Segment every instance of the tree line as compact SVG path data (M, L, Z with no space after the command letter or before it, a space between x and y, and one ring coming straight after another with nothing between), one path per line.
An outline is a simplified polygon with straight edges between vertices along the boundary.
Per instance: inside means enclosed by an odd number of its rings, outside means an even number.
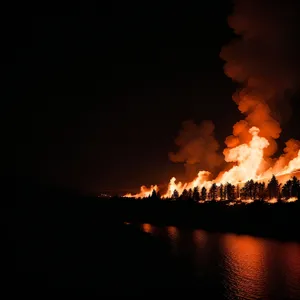
M215 183L208 189L203 186L200 190L197 186L193 189L184 189L181 194L175 189L172 195L169 199L174 200L192 201L196 202L203 201L210 201L225 200L229 201L248 200L257 200L266 201L272 199L276 199L278 202L292 198L300 199L300 181L295 176L287 181L284 185L280 184L274 175L273 175L270 181L266 184L263 182L256 182L252 180L247 181L240 189L240 184L234 185L229 183L218 185ZM153 190L150 199L161 199L160 193Z

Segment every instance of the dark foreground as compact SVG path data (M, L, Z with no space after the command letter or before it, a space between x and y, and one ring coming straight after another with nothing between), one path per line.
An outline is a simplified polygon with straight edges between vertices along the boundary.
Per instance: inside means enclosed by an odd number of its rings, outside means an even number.
M15 206L3 207L4 233L7 238L7 245L12 245L8 254L15 253L16 275L9 283L16 287L94 287L103 295L144 295L144 289L155 288L171 289L174 293L178 288L196 288L189 276L179 278L178 274L184 272L184 265L178 263L171 255L169 245L134 226L123 225L125 222L175 225L181 227L200 227L213 231L221 231L244 232L256 235L264 235L282 239L299 240L299 203L272 206L260 204L236 207L225 207L212 203L208 205L197 205L184 203L142 202L119 199L106 200L97 198L55 197L47 195L39 199L19 198ZM10 272L13 267L9 265Z
M201 204L197 203L167 201L135 200L129 200L117 199L116 204L122 212L122 216L127 222L149 223L162 226L167 225L171 225L179 227L200 228L210 231L217 232L228 232L273 238L283 240L300 241L300 232L298 229L300 226L299 213L300 215L300 201L289 203L281 203L271 204L259 201L249 204L241 204L232 206L228 206L226 202L210 202Z

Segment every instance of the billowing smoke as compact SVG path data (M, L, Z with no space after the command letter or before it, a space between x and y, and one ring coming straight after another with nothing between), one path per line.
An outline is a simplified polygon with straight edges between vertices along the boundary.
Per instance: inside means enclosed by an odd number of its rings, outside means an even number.
M288 165L288 163L297 157L300 149L300 141L293 139L291 139L286 142L286 146L283 150L284 153L279 157L271 168L266 172L265 172L264 176L269 177L273 174L276 174L280 172L284 167Z
M299 85L300 32L299 28L300 0L235 0L234 11L227 21L238 37L223 48L220 55L225 62L224 70L226 75L239 84L239 88L233 96L234 101L245 118L237 122L233 127L233 134L226 138L225 143L228 147L223 151L224 157L218 155L219 145L214 136L214 124L210 121L204 121L198 125L191 121L184 122L183 127L175 141L179 148L178 152L169 154L170 159L174 162L184 163L188 172L194 179L189 182L180 182L174 177L170 180L165 197L171 197L175 189L181 193L186 189L197 187L204 187L209 188L212 184L243 183L250 179L263 180L270 178L274 174L278 176L284 176L300 170L300 142L292 139L287 142L283 154L277 160L272 156L277 150L276 140L280 136L281 130L280 122L287 121L291 113L288 101ZM224 158L227 165L217 177L210 173L222 169ZM147 196L148 189L144 188L138 196L142 194Z
M198 125L193 122L194 121L189 120L184 122L178 136L175 141L175 142L179 148L178 152L174 153L169 153L169 157L171 161L176 162L185 163L186 170L189 177L195 177L199 170L203 170L214 171L223 161L222 156L217 152L219 148L219 144L214 136L214 131L215 127L212 121L203 121Z
M288 118L290 109L287 98L295 89L298 78L297 60L300 53L296 52L299 32L297 24L299 15L299 1L249 0L236 0L233 13L228 19L229 25L239 37L223 48L220 55L222 59L226 61L224 69L227 76L240 83L240 87L233 96L233 100L237 103L239 110L245 115L245 119L235 124L233 130L233 135L228 137L225 142L229 149L250 140L249 128L256 125L260 130L260 135L268 139L269 145L265 150L264 155L268 157L275 153L277 146L275 141L279 136L281 132L280 122Z

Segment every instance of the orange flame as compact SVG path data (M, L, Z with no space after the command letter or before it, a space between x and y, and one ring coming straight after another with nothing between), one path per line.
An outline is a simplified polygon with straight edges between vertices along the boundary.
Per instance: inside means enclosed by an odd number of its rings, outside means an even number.
M259 181L267 179L271 177L273 173L271 168L265 172L261 170L264 159L264 150L270 145L266 138L259 136L260 129L254 126L248 130L252 137L250 142L239 145L233 148L229 148L224 151L225 159L226 162L232 162L236 164L229 170L221 173L213 180L209 180L211 173L207 171L199 171L198 175L193 181L184 183L180 182L176 182L176 178L172 177L169 183L167 191L162 197L167 198L172 196L176 189L180 195L185 190L192 189L196 187L200 188L204 187L209 189L214 182L218 185L227 183L236 184L245 182L251 179ZM292 173L300 168L300 151L299 149L298 156L291 160L290 160L288 164L275 174L277 176ZM140 189L140 193L134 195L130 194L126 194L125 197L129 197L140 198L147 197L151 194L153 190L158 191L157 185L149 187L143 186ZM278 201L275 199L271 199L268 203L274 203ZM248 200L247 203L251 203ZM293 200L288 201L292 202Z
M152 185L150 186L152 187L148 188L144 185L140 187L140 193L136 194L132 195L134 194L129 193L123 196L124 197L140 198L144 198L150 196L151 196L151 195L154 189L157 193L158 189L158 186L156 185Z

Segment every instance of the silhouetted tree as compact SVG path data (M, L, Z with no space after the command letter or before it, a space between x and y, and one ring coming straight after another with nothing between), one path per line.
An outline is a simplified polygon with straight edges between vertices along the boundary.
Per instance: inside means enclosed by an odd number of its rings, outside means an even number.
M237 183L236 190L236 199L240 199L240 188L238 184Z
M159 191L157 193L157 198L160 199L161 199L161 195Z
M279 195L280 187L278 181L275 176L274 174L268 184L268 191L269 197L270 199L274 198L278 199Z
M224 194L224 187L222 183L219 188L219 190L220 200L224 200L225 199Z
M201 192L201 200L205 201L207 197L207 189L204 187L202 187Z
M244 199L254 199L255 189L255 185L253 180L248 180L245 184L241 190L241 197Z
M156 191L153 189L151 196L151 197L153 200L157 200L158 199Z
M196 186L193 191L193 199L196 203L197 202L201 199L200 198L199 188Z
M211 187L209 192L210 196L211 201L212 200L216 200L217 196L217 187L216 183L213 183Z
M265 185L265 183L263 182L261 183L259 183L258 188L258 197L260 200L264 200L267 196L267 191Z
M188 199L191 200L192 200L193 196L193 192L191 188L188 190Z
M292 187L293 181L291 180L289 180L283 185L282 190L282 195L285 199L289 199L291 197L292 193Z
M230 201L234 201L236 199L235 190L235 186L229 183L227 183L226 186L227 199Z
M228 190L227 192L228 183L224 185L224 200L228 200Z
M184 189L181 195L182 200L184 200L185 201L189 199L189 195L187 190L185 189Z
M255 201L258 197L258 193L259 189L258 190L259 184L260 183L256 182L254 184L253 194L253 198Z
M179 198L179 194L177 190L175 189L172 195L172 198L176 200Z
M294 176L292 179L291 193L291 197L295 197L299 198L300 188L300 184L298 179Z

